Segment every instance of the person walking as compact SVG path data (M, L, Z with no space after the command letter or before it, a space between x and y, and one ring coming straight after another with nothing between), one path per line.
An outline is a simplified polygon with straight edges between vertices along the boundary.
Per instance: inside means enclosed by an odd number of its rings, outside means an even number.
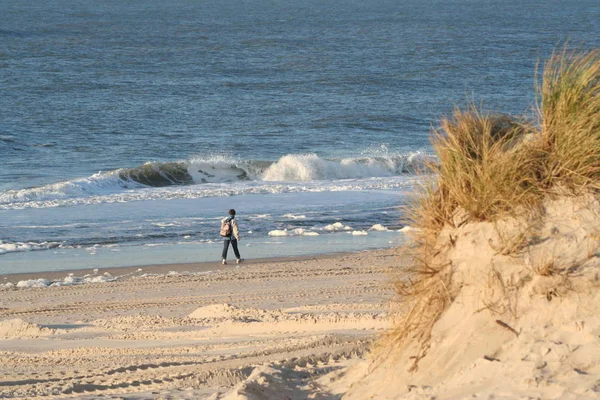
M227 264L227 256L229 245L230 243L236 256L236 263L239 264L244 261L241 257L238 248L238 242L240 238L239 230L237 222L235 219L236 211L233 209L229 209L229 216L221 220L221 229L220 233L224 240L224 244L222 254L222 264L225 265Z

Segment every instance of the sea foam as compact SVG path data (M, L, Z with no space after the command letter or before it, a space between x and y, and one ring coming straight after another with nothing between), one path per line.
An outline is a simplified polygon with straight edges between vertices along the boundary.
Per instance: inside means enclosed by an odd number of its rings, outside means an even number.
M268 233L269 236L276 236L274 237L283 236L319 236L319 233L301 228L295 228L297 229L293 229L273 230L269 232Z
M34 251L51 249L60 246L60 243L54 242L43 242L39 243L29 242L17 242L13 243L7 242L0 240L0 255L8 253Z

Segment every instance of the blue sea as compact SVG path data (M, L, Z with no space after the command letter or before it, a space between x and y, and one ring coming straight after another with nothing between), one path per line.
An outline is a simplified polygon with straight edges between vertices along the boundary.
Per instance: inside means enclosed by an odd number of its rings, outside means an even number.
M0 9L0 274L218 260L220 256L219 221L231 207L236 209L242 234L241 251L245 258L328 253L395 246L403 240L401 207L421 179L415 172L432 155L428 137L441 116L450 114L454 108L472 102L488 110L531 116L535 107L534 76L537 64L566 43L586 49L600 46L600 5L599 1L467 0L324 0L284 1L272 0L176 1L1 0Z

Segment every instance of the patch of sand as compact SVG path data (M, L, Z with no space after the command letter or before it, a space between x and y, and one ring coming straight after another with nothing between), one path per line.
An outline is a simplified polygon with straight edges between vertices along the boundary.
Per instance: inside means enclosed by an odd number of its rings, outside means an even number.
M35 338L50 335L55 331L47 328L43 328L36 324L26 322L18 318L16 319L12 319L0 321L0 339L9 339L18 338L16 339Z
M231 317L238 309L231 305L225 303L223 304L218 304L210 305L198 308L188 315L189 318L196 319L205 319L226 318Z

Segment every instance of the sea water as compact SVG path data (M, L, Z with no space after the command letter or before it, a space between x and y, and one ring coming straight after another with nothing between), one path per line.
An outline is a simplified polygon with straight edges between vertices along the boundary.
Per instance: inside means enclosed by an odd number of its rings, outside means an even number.
M415 173L432 157L428 137L440 117L471 101L498 112L531 115L535 103L534 76L536 64L565 42L591 49L600 45L600 6L597 1L399 1L312 0L300 1L233 0L209 2L139 0L91 2L59 0L0 1L0 273L219 260L220 254L219 221L231 207L238 211L242 254L245 258L327 253L396 246L403 241L401 208L422 177Z

